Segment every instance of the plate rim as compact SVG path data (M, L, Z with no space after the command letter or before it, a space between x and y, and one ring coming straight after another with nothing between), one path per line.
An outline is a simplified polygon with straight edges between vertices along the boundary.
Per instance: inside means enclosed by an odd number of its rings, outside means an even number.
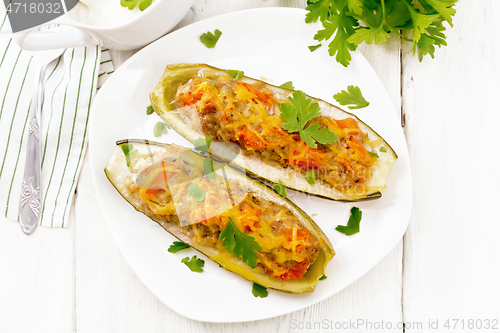
M294 309L279 311L268 316L261 316L257 318L248 318L244 320L233 320L229 319L223 320L212 320L205 318L201 319L179 310L172 306L165 300L156 294L145 279L138 272L126 254L128 252L118 238L118 233L112 228L102 201L98 192L96 190L100 207L109 230L120 251L129 265L137 276L156 297L173 311L182 315L187 318L199 321L218 323L246 322L271 318L283 315L291 312L300 310L318 303L336 294L358 280L384 259L389 253L400 241L408 227L410 220L413 202L413 183L411 175L411 167L408 148L406 145L404 151L397 151L398 159L405 158L408 163L410 182L409 197L407 200L409 204L404 222L400 226L401 231L399 237L391 242L386 244L383 248L384 255L377 260L363 268L361 273L353 280L343 285L332 294L323 294L312 302L298 308ZM185 28L190 28L206 25L212 21L221 20L229 17L262 12L286 12L295 14L299 13L305 18L306 10L300 8L280 7L263 7L231 12L208 18L192 23L187 26L170 33L145 47L139 51L122 64L116 71L125 70L127 65L147 52L146 50L153 47L164 40L183 33ZM89 123L89 159L91 167L92 179L95 186L99 183L98 176L94 167L93 146L93 129L94 118L97 118L96 112L91 112ZM112 76L102 87L100 93L95 96L92 105L93 110L96 102L103 98L106 92L114 81ZM372 69L379 84L382 86L387 98L390 100L386 89L380 79L373 70L368 62L359 51L353 52ZM397 128L400 132L404 134L401 128ZM394 118L397 118L395 113L393 113ZM392 105L390 109L394 109Z

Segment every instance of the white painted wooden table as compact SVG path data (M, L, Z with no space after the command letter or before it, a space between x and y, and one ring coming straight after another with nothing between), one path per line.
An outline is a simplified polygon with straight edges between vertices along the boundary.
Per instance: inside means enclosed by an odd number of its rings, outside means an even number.
M381 45L360 48L383 82L397 110L402 113L412 164L414 187L414 203L410 226L404 238L385 259L361 279L340 293L312 307L273 319L244 324L209 324L186 319L160 303L131 270L115 246L96 201L88 161L84 165L75 199L72 220L68 229L38 228L30 238L22 234L18 224L0 219L0 333L71 332L87 333L106 332L313 332L318 330L298 328L308 322L321 322L329 328L344 324L337 332L476 332L469 320L482 320L483 330L487 319L500 321L500 218L496 215L499 202L500 166L497 129L500 123L499 83L500 67L500 22L496 17L500 11L500 0L466 1L458 3L454 29L448 29L448 46L436 51L436 59L427 58L421 63L410 54L409 46L395 38ZM303 0L198 0L177 28L199 20L228 12L256 7L275 6L306 7ZM113 58L116 66L129 57L133 52L115 53ZM397 326L397 322L407 322L405 330ZM365 325L349 326L351 321ZM450 329L443 326L449 318ZM437 320L440 329L434 329Z

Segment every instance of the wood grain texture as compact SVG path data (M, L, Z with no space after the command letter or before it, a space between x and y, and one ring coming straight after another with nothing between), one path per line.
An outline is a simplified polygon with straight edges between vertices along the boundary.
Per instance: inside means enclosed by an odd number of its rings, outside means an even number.
M404 305L405 319L411 322L422 322L427 326L429 320L439 319L440 328L449 319L472 319L500 319L500 270L498 264L500 260L500 221L495 210L500 198L497 187L500 183L496 142L500 117L500 108L497 100L500 89L499 52L498 34L500 23L494 16L500 9L500 1L459 1L454 22L455 27L447 32L448 46L437 50L435 59L426 58L422 63L411 57L407 45L403 53L403 104L406 115L406 133L413 167L414 201L412 218L404 242ZM478 330L460 326L452 332L472 332Z
M319 330L293 329L293 323L317 322L333 324L361 320L369 321L373 323L382 321L394 323L393 329L387 329L383 332L402 332L394 324L402 320L402 242L392 252L367 274L352 285L329 299L303 310L272 319L250 323L228 324L210 324L187 319L177 314L159 301L143 284L133 272L119 252L110 234L96 200L94 187L87 158L82 169L76 196L73 219L68 230L38 229L30 239L23 235L15 223L0 221L0 267L8 267L9 274L0 274L0 332L81 332L85 333L110 332L310 332ZM359 48L378 74L387 90L398 114L401 106L400 85L400 40L395 38L382 46L363 46ZM196 0L192 8L176 29L196 21L224 13L251 8L277 6L305 8L304 0L232 0L218 1ZM112 57L117 67L134 52L121 53L115 52ZM374 332L366 328L353 329L348 327L338 332ZM26 311L31 314L31 320L24 320Z
M70 226L66 229L54 229L38 227L31 236L27 236L22 232L18 223L9 221L2 216L0 220L0 332L13 333L38 332L42 333L61 332L72 332L74 328L74 317L75 311L74 300L74 213L70 219Z

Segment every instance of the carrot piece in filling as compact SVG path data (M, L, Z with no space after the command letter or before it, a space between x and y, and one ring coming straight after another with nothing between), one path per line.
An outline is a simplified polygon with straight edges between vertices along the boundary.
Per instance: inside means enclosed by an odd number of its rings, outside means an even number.
M294 166L301 166L309 168L316 168L320 167L324 164L325 154L322 150L310 147L301 141L294 149L290 149L288 156L288 164Z
M279 277L280 279L285 280L300 280L308 269L309 263L307 260L297 263L294 267L287 269L287 271Z
M338 126L338 127L342 129L349 135L362 135L362 131L359 128L359 126L356 120L352 118L348 118L340 120L335 120L331 118L329 120L335 122Z
M196 85L190 90L188 91L179 93L179 96L186 105L191 105L195 104L199 101L204 97L204 95L208 93L210 89L210 85L207 83L201 83L203 84Z
M271 105L274 103L274 97L272 93L273 92L268 91L264 92L261 91L253 85L245 82L240 82L237 84L244 86L247 90L256 95L259 100L264 103Z
M238 132L236 135L236 139L240 139L241 138L247 148L251 148L256 149L265 148L267 145L258 136L253 130L247 128L247 126L243 126Z
M254 231L258 229L258 223L260 218L259 217L261 213L261 209L255 209L249 206L250 205L245 205L242 209L242 214L240 218L240 222L242 223L244 227L250 230Z
M352 136L350 136L346 141L347 146L352 149L352 151L351 158L356 161L364 165L368 166L370 165L369 156L366 149L357 139Z
M347 118L345 119L339 120L335 120L335 121L340 128L343 129L348 128L359 129L359 127L355 119L351 118Z

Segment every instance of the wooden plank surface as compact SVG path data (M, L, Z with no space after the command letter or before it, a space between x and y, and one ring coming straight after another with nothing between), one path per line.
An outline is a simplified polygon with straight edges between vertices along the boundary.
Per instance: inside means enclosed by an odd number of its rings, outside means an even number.
M293 323L325 320L343 323L360 319L373 322L409 322L406 332L442 332L447 319L459 319L454 331L474 332L479 330L469 328L469 319L500 320L500 270L499 219L490 211L500 199L495 189L500 183L496 150L491 143L496 136L495 126L500 120L500 111L495 98L500 89L498 57L500 45L496 36L500 26L494 15L500 8L500 2L493 0L480 2L460 1L454 28L448 31L448 46L436 51L436 59L427 59L422 63L410 57L407 45L403 47L402 69L399 56L400 41L395 39L384 45L360 48L383 82L398 113L402 103L406 118L406 134L412 162L414 185L414 205L410 227L403 241L387 257L364 277L340 293L312 307L283 316L253 323L231 324L210 324L193 321L178 315L156 299L131 270L115 246L96 201L88 161L84 165L78 189L73 220L67 230L39 229L29 238L22 234L17 224L0 220L0 332L234 332L310 332L314 330L293 329ZM289 6L304 7L304 1L254 1L232 0L204 1L196 0L192 9L177 28L202 19L231 11L266 6ZM361 328L336 330L342 332L374 332ZM119 57L128 58L133 52L115 54L116 64ZM439 330L431 330L428 325L438 319ZM394 328L382 332L403 332ZM422 322L422 328L411 326Z
M74 328L75 311L74 256L74 213L70 220L70 226L66 229L57 229L41 228L28 237L22 232L19 223L8 221L2 216L0 220L0 332L13 333L39 332L43 333L62 332L72 332Z
M414 198L412 218L404 242L404 307L405 319L411 322L423 322L426 329L429 321L439 320L441 332L447 319L456 319L460 321L453 332L478 332L477 326L467 327L469 319L500 319L500 241L500 220L495 213L500 197L496 188L500 185L498 148L494 143L498 137L497 127L500 122L500 107L497 100L500 89L499 43L498 34L500 23L494 16L500 9L500 1L459 1L453 29L448 32L448 46L436 51L436 59L426 59L421 63L407 56L408 46L403 53L403 104L406 115L406 133L413 168Z

